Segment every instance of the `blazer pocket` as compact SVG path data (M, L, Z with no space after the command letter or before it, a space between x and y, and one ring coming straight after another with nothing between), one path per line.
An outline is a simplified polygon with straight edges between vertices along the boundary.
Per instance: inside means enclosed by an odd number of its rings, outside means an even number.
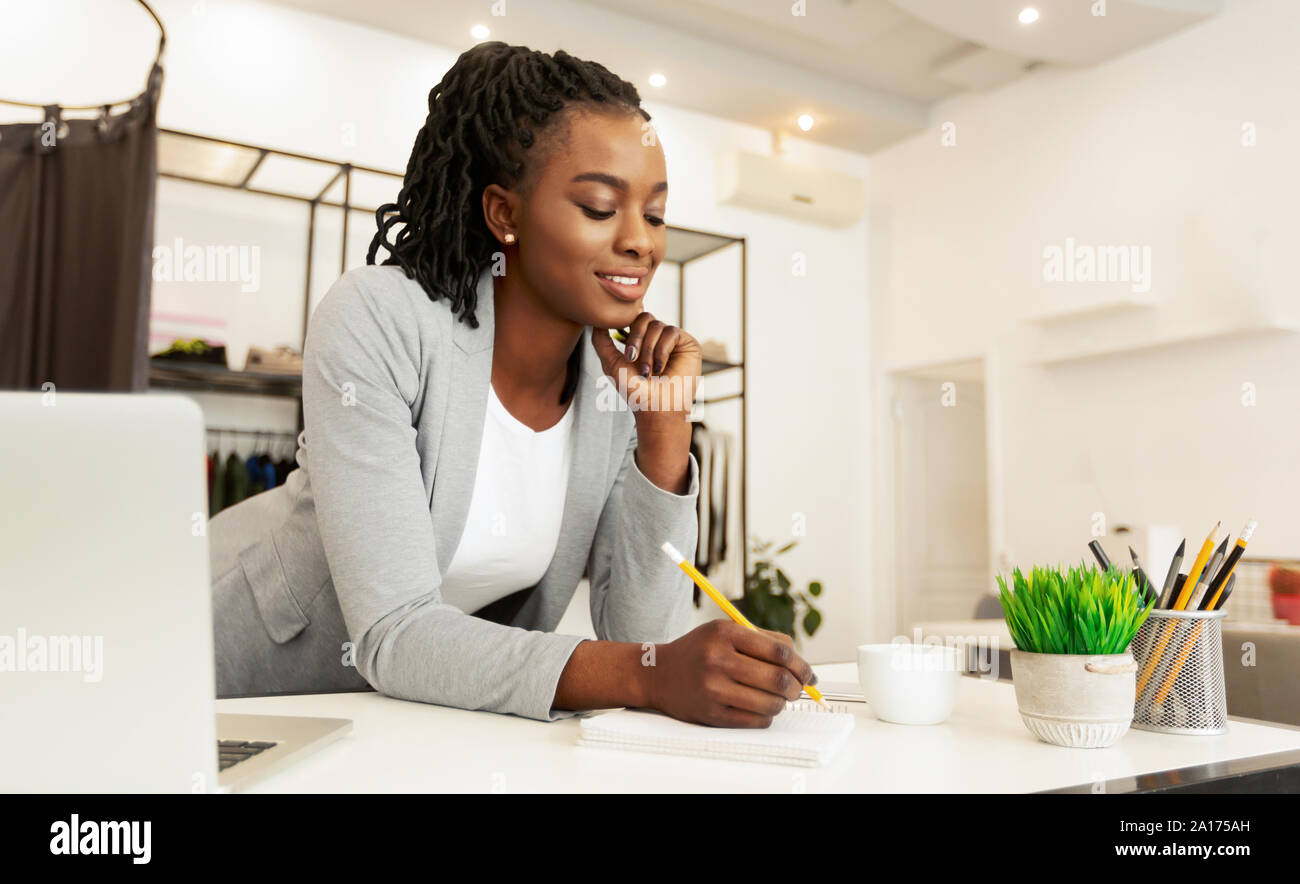
M310 622L291 590L284 573L283 564L274 543L274 536L268 535L265 539L253 545L241 553L240 561L267 633L275 643L284 644L298 635Z

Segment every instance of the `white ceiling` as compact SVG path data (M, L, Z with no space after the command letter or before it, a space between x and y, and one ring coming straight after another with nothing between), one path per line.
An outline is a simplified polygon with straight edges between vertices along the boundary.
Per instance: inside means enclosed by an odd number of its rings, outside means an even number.
M803 0L804 16L793 15L794 0L506 0L506 16L491 16L489 0L275 0L283 4L458 49L472 46L471 25L486 24L495 38L551 52L560 48L600 62L635 84L645 98L775 130L795 131L794 119L806 112L818 121L806 138L866 154L927 127L931 103L964 90L997 88L1039 63L1094 64L1164 37L1217 11L1221 0L1106 0L1104 18L1091 15L1092 0ZM1042 17L1032 26L1019 25L1015 15L1026 5L1036 6ZM652 71L666 74L668 85L656 90L645 81Z

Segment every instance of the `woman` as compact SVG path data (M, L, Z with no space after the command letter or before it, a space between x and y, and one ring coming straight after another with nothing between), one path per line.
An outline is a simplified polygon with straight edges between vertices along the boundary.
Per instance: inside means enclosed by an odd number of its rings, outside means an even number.
M397 202L381 207L366 266L343 273L314 311L304 350L304 419L298 464L285 484L222 512L211 521L218 695L372 687L394 697L552 720L586 709L625 706L653 708L685 720L730 727L765 727L813 675L786 637L716 621L688 632L691 580L659 549L665 539L681 550L696 549L698 466L689 451L691 402L702 361L696 339L642 310L641 300L665 251L666 166L634 87L593 62L487 42L463 53L429 97L429 115L416 141ZM584 572L589 575L595 641L552 633ZM631 329L621 354L607 330L625 327ZM374 265L381 244L391 257Z

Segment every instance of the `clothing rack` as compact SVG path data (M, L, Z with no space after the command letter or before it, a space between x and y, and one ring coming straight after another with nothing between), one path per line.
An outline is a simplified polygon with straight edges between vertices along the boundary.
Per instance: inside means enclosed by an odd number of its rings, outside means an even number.
M292 431L270 430L251 428L207 427L204 429L209 433L245 435L297 438L298 433Z
M298 449L295 434L283 431L232 427L205 427L208 443L205 447L209 517L216 516L221 510L286 482L291 473L298 467L297 458ZM252 438L252 444L241 451L237 441ZM226 439L228 435L235 436L234 440Z
M215 446L219 451L223 446L223 440L233 436L233 440L250 439L254 449L263 448L284 452L286 456L293 456L298 448L297 441L299 433L287 431L250 428L222 427L205 427L205 435L210 449L215 438Z

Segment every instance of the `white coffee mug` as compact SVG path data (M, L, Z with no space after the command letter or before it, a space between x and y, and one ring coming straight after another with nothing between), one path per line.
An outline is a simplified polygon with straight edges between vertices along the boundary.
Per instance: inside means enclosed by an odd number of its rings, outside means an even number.
M885 721L902 724L929 725L943 722L950 716L955 704L958 681L963 670L961 650L955 646L900 643L861 645L858 649L859 681L866 701L876 716Z

